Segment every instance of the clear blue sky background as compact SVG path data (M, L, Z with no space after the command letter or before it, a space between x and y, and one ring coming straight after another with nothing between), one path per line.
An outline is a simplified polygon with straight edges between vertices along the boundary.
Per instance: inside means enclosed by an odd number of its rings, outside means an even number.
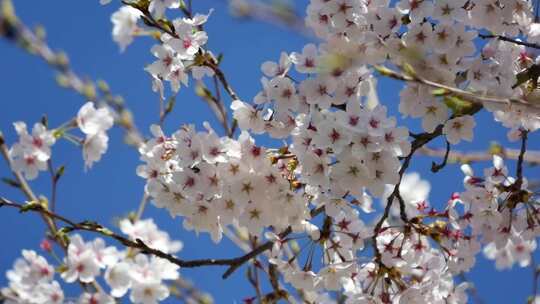
M16 2L17 13L25 23L31 26L40 24L46 26L48 43L55 49L62 49L68 53L74 70L81 75L94 79L106 79L114 92L123 95L134 114L139 127L148 135L147 126L158 119L157 96L151 91L150 78L142 68L153 60L149 50L152 43L148 38L139 39L122 54L111 39L110 16L118 5L100 6L97 0L85 1L39 1L21 0ZM109 150L102 160L84 174L81 150L62 140L53 147L53 163L66 165L66 172L59 185L58 208L60 213L76 220L92 219L113 227L114 218L136 209L142 193L144 182L134 172L139 162L137 152L122 143L122 131L116 128L111 133ZM266 60L277 60L281 51L299 51L309 39L283 29L261 23L240 21L231 17L224 0L198 0L193 2L195 11L205 13L211 8L216 8L206 27L209 37L209 47L215 54L224 53L223 69L241 98L249 102L260 89L260 64ZM11 122L22 119L30 126L47 112L51 126L56 126L73 117L85 100L73 92L57 87L54 75L45 63L2 40L0 44L0 127L10 144L17 140ZM524 303L532 288L532 273L530 268L515 268L511 271L496 272L492 262L480 258L474 271L467 276L475 282L479 293L486 303ZM43 236L44 227L39 217L29 214L20 215L13 210L0 209L0 287L6 284L5 273L24 248L39 250L39 243ZM149 206L144 216L150 216L174 238L184 241L184 249L180 254L181 258L232 257L242 253L226 239L216 247L206 235L197 236L182 229L180 219L172 220L165 211ZM241 269L225 281L220 278L224 268L182 269L182 274L213 295L217 303L235 303L254 294L245 279L245 268ZM208 120L219 129L212 113L204 102L194 95L191 88L184 88L179 95L176 108L169 117L165 127L169 133L185 123L195 123L202 129L202 121ZM431 202L445 202L453 191L462 189L462 176L458 165L449 165L439 174L429 172L431 159L417 157L411 170L422 172L424 178L432 181ZM489 114L483 113L479 115L475 142L460 144L459 149L486 149L491 140L506 143L506 130L493 122ZM386 80L380 82L380 98L390 109L391 113L396 114L400 84ZM50 195L49 175L43 174L31 184L38 194ZM0 194L14 200L21 201L23 196L1 183ZM540 149L539 134L532 134L530 142L531 148ZM527 167L525 172L531 178L540 178L539 169ZM4 161L0 161L0 177L11 176ZM68 296L78 296L77 287L68 289ZM308 1L302 0L297 5L304 8ZM418 131L418 123L414 122L410 126ZM477 173L486 164L477 164Z

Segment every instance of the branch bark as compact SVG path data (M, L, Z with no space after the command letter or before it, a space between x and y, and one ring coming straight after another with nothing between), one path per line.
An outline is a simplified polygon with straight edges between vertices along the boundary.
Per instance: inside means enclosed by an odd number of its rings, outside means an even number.
M109 229L95 222L90 221L76 222L49 210L41 204L37 202L32 202L25 204L16 203L0 196L0 207L4 206L17 209L21 212L32 212L37 213L47 218L52 218L66 225L56 231L58 237L58 233L69 233L73 231L85 231L97 233L105 237L114 239L126 247L137 249L146 254L150 254L164 259L181 267L188 268L192 268L204 266L230 266L222 277L225 279L231 275L234 271L247 262L267 250L271 249L273 245L273 241L268 241L255 248L247 254L234 258L224 259L206 259L184 260L159 250L152 248L147 245L140 239L132 240L114 233ZM315 216L322 212L324 208L312 209L311 215ZM280 234L282 239L293 231L290 227Z

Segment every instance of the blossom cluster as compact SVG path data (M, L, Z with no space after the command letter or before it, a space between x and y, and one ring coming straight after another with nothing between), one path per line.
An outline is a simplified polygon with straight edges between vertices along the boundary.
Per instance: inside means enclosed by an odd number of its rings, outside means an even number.
M91 167L93 163L100 160L102 155L106 152L108 145L108 136L105 132L112 127L114 120L112 113L109 109L104 107L96 109L92 102L87 102L79 111L74 123L70 122L52 130L48 130L46 126L41 122L35 123L31 134L28 132L26 124L21 121L13 123L20 140L9 149L9 156L13 163L12 169L17 172L23 173L27 179L32 180L37 177L40 171L46 171L49 167L48 161L51 159L51 148L60 137L64 137L81 145L86 168ZM73 136L67 132L75 126L78 126L87 137L83 140L78 140Z
M129 292L129 298L132 303L156 303L169 297L170 292L166 282L179 278L179 267L166 260L156 257L150 257L130 248L120 250L112 246L106 246L104 239L98 238L86 243L81 236L77 234L72 236L63 261L57 268L64 283L80 283L84 291L77 300L73 301L66 297L60 284L55 278L55 268L42 256L38 255L35 251L23 250L22 257L16 261L12 269L7 272L7 276L9 283L8 287L1 290L1 294L7 299L7 303L47 304L53 303L106 304L116 304L115 298L121 298ZM171 254L178 252L182 246L180 242L171 240L168 234L158 229L152 219L140 220L134 223L127 219L120 221L120 229L132 239L139 239L152 248ZM105 291L98 283L101 276L110 288L110 292ZM54 256L51 244L46 240L43 248Z
M304 231L305 221L309 216L308 202L301 193L291 188L292 181L289 177L292 173L282 161L282 166L274 166L268 156L271 152L256 145L254 140L245 132L236 140L218 137L214 130L207 125L207 132L196 132L193 126L185 125L171 136L164 135L159 126L153 125L152 132L155 137L140 148L141 157L145 164L138 167L137 171L140 176L147 179L146 189L157 207L166 208L172 216L182 216L184 220L184 227L191 230L207 232L211 234L213 240L217 242L222 238L223 226L237 222L246 227L255 235L260 235L263 228L272 226L278 229L285 229L290 225L297 231Z
M214 242L220 242L227 226L244 229L255 244L264 239L272 242L267 261L277 269L284 282L301 291L305 302L334 303L333 291L343 292L346 303L466 303L468 283L455 283L455 277L473 268L480 251L500 269L530 265L540 229L538 200L523 174L523 150L514 178L498 154L493 157L493 166L485 169L483 176L476 176L469 165L463 165L465 191L456 190L446 204L430 204L428 196L431 185L414 173L405 173L415 152L434 138L442 135L449 146L474 139L475 115L481 108L493 113L494 119L509 129L508 138L525 146L528 134L540 128L538 76L531 72L540 59L516 37L540 42L540 24L534 22L532 3L526 0L376 0L311 0L306 11L306 24L321 41L308 44L300 51L280 54L279 60L262 63L261 91L248 103L231 94L232 117L240 129L239 136L222 137L206 122L202 132L193 125L185 125L168 136L158 124L150 127L152 137L139 146L142 164L137 167L137 174L146 180L145 191L156 207L165 209L174 217L181 217L186 230L209 233ZM138 20L161 31L151 52L158 60L145 67L162 99L165 92L163 81L168 81L175 95L182 85L188 86L188 74L200 81L219 72L219 62L205 46L208 38L203 28L210 15L194 14L168 21L165 9L178 9L184 4L176 0L153 0L141 9L138 1L129 1L112 15L113 37L123 51L143 29ZM164 281L178 279L178 267L165 260L107 246L101 238L87 243L78 235L71 237L61 275L65 282L96 283L102 272L111 292L83 293L81 303L111 303L127 294L133 303L156 303L170 295ZM1 293L14 302L61 303L65 297L50 265L34 252L25 251L8 275L10 286ZM15 123L20 140L9 150L14 169L31 179L47 167L51 146L74 124L50 130L38 122L30 135L24 123ZM107 131L115 122L110 110L86 103L74 120L86 137L83 142L83 157L88 168L107 150ZM421 119L422 133L415 133L402 125L376 97L376 70L384 75L389 66L403 72L406 83L399 94L398 112L404 117ZM174 255L182 245L172 240L150 220L131 222L125 219L119 226L130 238L143 241L152 248ZM272 148L255 143L254 135L266 135L282 145ZM374 211L373 200L379 199L384 209L381 215L366 215ZM294 250L291 238L307 240L307 246ZM492 40L480 44L478 37Z
M408 188L403 185L409 177L400 161L413 153L409 130L387 115L387 108L373 97L376 86L373 68L388 63L401 68L415 79L429 79L435 86L419 82L408 82L400 93L399 112L405 117L421 118L424 134L443 134L449 144L472 140L477 102L453 97L446 89L438 92L433 89L449 87L478 95L521 100L535 105L535 89L526 82L516 84L516 75L536 64L535 55L524 46L494 38L478 50L476 40L483 29L497 35L535 37L538 32L533 25L532 7L528 1L433 1L401 0L394 5L389 1L312 0L307 9L306 23L322 41L319 45L307 44L301 52L282 53L278 61L262 63L262 89L251 104L238 100L232 102L233 117L242 131L238 139L221 138L206 124L207 132L196 132L193 125L184 126L169 137L156 126L151 127L154 138L140 149L144 165L138 168L139 175L147 179L146 189L158 207L164 207L174 216L183 216L185 228L208 232L219 242L223 225L234 224L246 227L251 235L260 237L261 233L274 242L270 263L277 265L285 281L304 291L306 297L316 302L330 301L325 291L344 290L350 303L466 303L466 284L454 285L454 276L470 270L482 248L487 257L496 259L498 267L529 264L530 254L536 247L535 234L527 231L537 226L530 217L530 195L516 196L515 184L528 194L523 177L498 179L475 179L474 187L466 183L468 191L454 197L440 212L428 205L426 195L415 195L414 180ZM510 129L509 138L519 140L523 132L532 132L540 127L540 115L523 104L495 101L485 97L480 105L494 114L494 118ZM287 249L287 241L276 234L289 226L296 233L305 232L310 240L323 248L323 259L314 266L309 255L303 268ZM183 49L168 43L170 35L165 33L162 46L152 48L159 60L147 68L153 75L166 80L176 59L182 59ZM381 198L383 205L394 203L390 218L385 218L379 227L365 223L360 212L372 212L372 197ZM287 147L273 149L256 146L249 133L287 141ZM373 256L365 263L361 257L366 239L375 242ZM309 205L323 209L327 226L310 217ZM496 156L493 171L500 175L501 161ZM199 47L197 57L211 53ZM510 195L515 200L511 206L505 203ZM480 204L471 200L489 199Z

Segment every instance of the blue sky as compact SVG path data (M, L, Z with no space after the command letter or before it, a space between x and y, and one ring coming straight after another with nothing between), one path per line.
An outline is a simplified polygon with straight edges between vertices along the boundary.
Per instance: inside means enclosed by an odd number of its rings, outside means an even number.
M110 16L118 5L100 6L97 0L87 1L27 1L15 1L18 15L29 26L42 25L47 29L47 40L52 48L64 50L69 56L72 67L80 76L107 80L113 92L122 95L134 113L137 124L145 134L149 133L146 127L158 120L157 96L151 90L150 78L142 68L153 60L149 50L153 42L147 38L138 39L122 54L111 39ZM66 165L66 172L59 184L58 209L60 213L76 220L91 219L112 227L116 218L136 209L142 193L144 182L134 172L139 162L137 152L122 143L122 131L115 127L111 132L109 151L91 170L84 172L80 149L66 142L60 142L53 147L53 163ZM208 47L216 54L223 53L224 59L222 66L232 85L243 100L248 101L260 90L260 64L267 60L277 60L281 51L300 51L308 39L284 29L256 22L238 20L231 17L224 0L199 0L193 2L195 11L205 13L211 8L216 8L206 27L209 37ZM47 112L51 126L59 125L74 116L85 100L73 92L58 87L55 82L55 75L45 63L2 40L0 44L0 106L0 128L10 144L16 140L12 122L20 119L31 125ZM524 303L532 288L532 271L528 268L499 272L495 271L493 262L480 258L474 271L468 275L475 283L482 298L488 303ZM0 287L7 283L4 274L24 248L39 250L44 228L39 217L29 214L20 215L13 210L0 209ZM181 258L231 257L240 255L241 251L226 240L216 246L206 236L184 231L180 219L171 219L166 211L150 206L144 216L150 216L174 238L184 241L184 249L180 254ZM235 303L254 294L246 281L244 267L226 280L221 279L222 268L182 269L182 274L213 295L217 303ZM183 88L177 99L177 105L165 124L166 131L171 132L186 123L195 123L199 129L205 119L220 129L208 106L193 93L191 88ZM417 156L411 169L432 182L431 202L445 202L452 192L462 189L461 182L462 176L458 165L449 165L440 173L434 174L429 171L431 159ZM489 113L480 113L474 143L459 144L458 149L485 149L492 140L506 143L506 130L493 122ZM380 84L380 98L395 116L401 84L384 79ZM43 174L31 184L35 191L49 196L50 188L48 175ZM24 200L20 193L0 183L0 194L16 201ZM525 173L531 178L540 178L539 168L526 168ZM530 148L540 149L538 134L531 134ZM0 161L0 177L10 176L5 163ZM407 121L413 131L418 130L418 123ZM69 296L76 296L79 291L74 288L68 290ZM298 1L298 7L304 6L308 1ZM478 164L477 169L487 164Z

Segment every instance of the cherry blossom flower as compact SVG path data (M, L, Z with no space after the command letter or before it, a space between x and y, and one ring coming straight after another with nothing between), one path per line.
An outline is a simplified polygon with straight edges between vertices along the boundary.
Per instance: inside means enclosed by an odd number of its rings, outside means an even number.
M452 144L457 144L461 140L472 141L473 137L473 129L476 124L473 117L469 115L465 115L448 120L444 125L443 132L446 136L447 140Z
M139 11L132 7L127 5L122 7L111 16L111 21L114 26L112 32L113 39L119 46L122 53L130 43L131 44L133 40L135 34L138 29L137 22L141 15Z

